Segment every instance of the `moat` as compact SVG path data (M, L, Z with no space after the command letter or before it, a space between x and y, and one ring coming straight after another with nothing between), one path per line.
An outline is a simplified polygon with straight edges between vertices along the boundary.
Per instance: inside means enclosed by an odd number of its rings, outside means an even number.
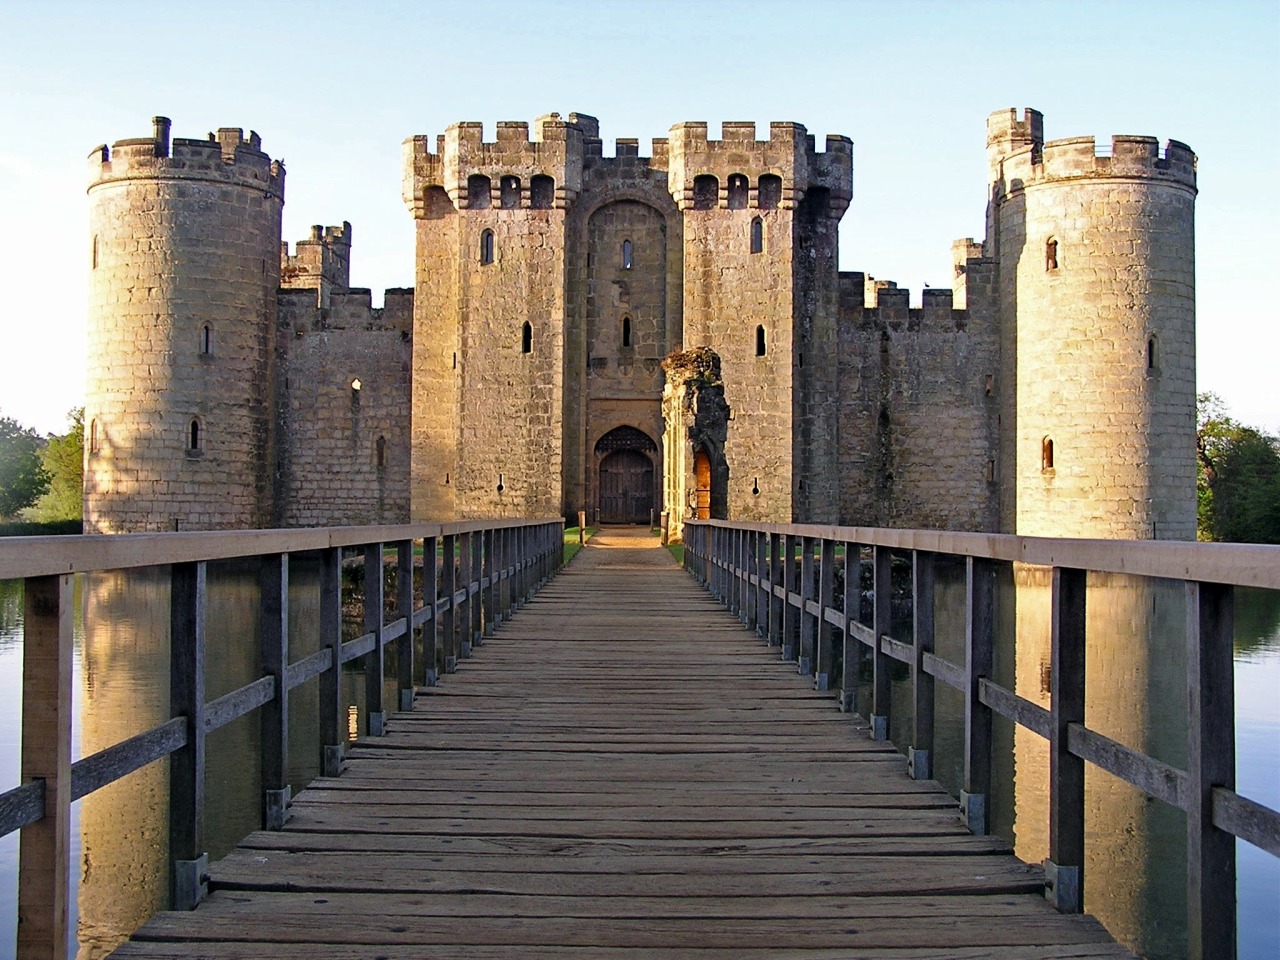
M80 577L76 584L75 757L83 756L149 727L168 716L168 580L162 571ZM1158 583L1143 587L1113 577L1091 609L1090 724L1177 767L1184 738L1181 594ZM1088 909L1119 939L1149 958L1174 958L1184 952L1183 816L1092 769L1088 783ZM161 904L167 885L163 764L154 765L74 805L79 843L72 855L80 958L100 958ZM1237 786L1241 793L1273 808L1280 807L1280 771L1274 750L1280 741L1280 712L1273 693L1280 685L1280 594L1240 588L1236 605ZM248 717L210 738L208 835L211 857L221 856L243 835L258 826L257 725ZM1029 733L997 726L1004 792L992 798L995 830L1013 838L1020 857L1033 862L1045 856L1045 744ZM211 571L209 697L215 697L251 678L258 657L255 607L258 581L251 571L224 569ZM1280 862L1242 843L1239 847L1239 957L1268 957L1280 942L1280 921L1269 898L1280 885ZM16 784L21 692L21 585L0 582L0 788ZM1045 702L1044 650L1032 643L1002 645L996 673L1026 698ZM291 777L296 789L316 775L314 682L294 692ZM1001 618L1004 635L1039 636L1046 593L1032 578L1005 591ZM938 693L939 780L954 789L958 772L959 704ZM14 943L17 835L0 839L0 944ZM295 562L292 572L292 637L314 636L314 570ZM943 576L939 583L939 652L959 640L942 626L961 619L944 615L959 599L958 584ZM354 672L347 676L349 699L359 712L364 682ZM1133 657L1141 649L1155 651L1148 658ZM909 696L902 682L894 695Z

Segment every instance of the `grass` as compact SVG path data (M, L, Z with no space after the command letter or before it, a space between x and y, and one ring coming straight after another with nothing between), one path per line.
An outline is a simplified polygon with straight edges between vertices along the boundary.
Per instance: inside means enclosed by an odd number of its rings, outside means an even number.
M564 563L568 563L583 546L579 542L579 527L565 527L564 534ZM585 530L585 539L589 540L596 532L596 527L587 526Z

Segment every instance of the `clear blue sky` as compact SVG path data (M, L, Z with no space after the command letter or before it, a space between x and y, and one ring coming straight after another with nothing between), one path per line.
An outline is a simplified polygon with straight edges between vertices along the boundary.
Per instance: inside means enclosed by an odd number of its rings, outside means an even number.
M0 0L0 285L0 412L44 431L60 431L65 410L82 402L87 238L85 157L96 144L149 134L151 115L171 116L175 136L200 137L220 125L254 128L270 154L288 165L284 238L302 239L311 223L353 222L353 283L375 289L412 285L412 223L400 199L400 143L411 134L435 135L455 120L482 120L491 138L495 121L577 111L599 116L608 153L614 137L660 137L677 121L707 120L714 136L721 120L798 120L814 134L842 133L855 140L855 198L841 228L841 264L910 287L950 285L950 241L982 234L985 191L984 121L992 109L1031 106L1044 112L1047 138L1124 133L1185 140L1201 157L1197 222L1200 389L1220 393L1236 417L1280 434L1280 335L1270 279L1277 262L1280 187L1273 171L1280 153L1280 3L1271 2L910 2L706 2L246 2L188 3Z

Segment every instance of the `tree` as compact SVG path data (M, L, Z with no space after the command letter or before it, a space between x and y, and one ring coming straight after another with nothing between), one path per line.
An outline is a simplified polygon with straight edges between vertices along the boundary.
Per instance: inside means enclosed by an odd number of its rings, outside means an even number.
M42 466L51 479L47 491L25 514L28 519L39 522L56 522L82 519L83 498L83 420L84 410L81 406L68 412L68 431L60 436L50 435L41 453Z
M1215 394L1206 393L1198 395L1198 530L1200 539L1233 542L1280 543L1280 447L1275 439L1254 428L1243 425L1227 415L1225 406Z
M48 488L49 478L41 463L40 454L43 442L36 432L7 417L0 417L0 518L10 518L19 511L35 502Z

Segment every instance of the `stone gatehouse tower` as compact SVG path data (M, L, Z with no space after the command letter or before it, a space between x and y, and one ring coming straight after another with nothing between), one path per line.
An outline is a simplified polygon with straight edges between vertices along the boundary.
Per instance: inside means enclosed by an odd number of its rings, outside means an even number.
M953 243L954 289L924 289L917 308L895 283L838 269L837 227L852 197L852 142L829 135L821 150L802 125L724 122L715 140L704 123L678 123L642 157L637 140L620 139L607 157L595 118L579 114L500 123L491 142L475 122L405 141L402 193L417 226L414 288L388 291L384 308L373 309L369 290L350 287L352 226L317 227L291 251L279 239L285 173L253 133L225 127L205 140L169 139L169 121L157 117L151 136L97 148L91 156L90 366L86 402L85 518L88 532L380 523L490 516L588 515L628 524L663 517L673 537L691 516L1094 537L1195 538L1194 155L1183 143L1120 135L1100 150L1091 138L1045 141L1039 112L1000 110L988 118L989 197L986 238Z

